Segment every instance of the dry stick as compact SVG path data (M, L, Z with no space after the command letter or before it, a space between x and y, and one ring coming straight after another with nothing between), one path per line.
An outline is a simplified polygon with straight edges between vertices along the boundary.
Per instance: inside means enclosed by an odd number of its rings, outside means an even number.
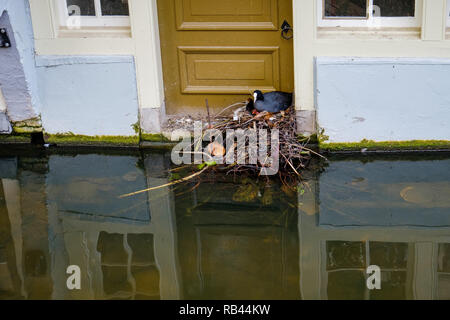
M320 154L304 146L302 148L307 151L309 151L314 154L326 160L327 160L327 158Z
M289 165L294 171L299 177L300 175L298 172L291 163L284 155L284 154L280 152L280 153L284 158Z
M207 166L200 171L187 177L171 182L166 184L150 188L127 194L126 194L119 196L120 199L132 196L150 191L151 191L155 190L174 185L187 181L195 177L200 175L210 167L208 166Z
M217 117L227 110L235 106L241 105L243 106L247 104L244 102L237 102L239 103L235 103L225 108L219 112L216 116Z
M200 185L201 181L199 181L195 186L184 192L182 192L174 195L176 196L180 196L185 194L188 193L192 192L194 190Z
M179 171L185 168L190 167L192 166L190 165L186 165L179 167L168 170L168 172L174 172Z
M212 127L211 123L210 110L209 108L208 99L205 99L207 112L208 117L208 121L209 127L207 128L211 129Z

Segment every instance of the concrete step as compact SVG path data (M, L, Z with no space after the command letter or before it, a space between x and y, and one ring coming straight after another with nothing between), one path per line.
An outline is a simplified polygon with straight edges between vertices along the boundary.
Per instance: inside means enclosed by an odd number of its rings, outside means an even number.
M12 128L9 122L8 118L5 113L1 113L0 111L0 134L9 134L12 132Z

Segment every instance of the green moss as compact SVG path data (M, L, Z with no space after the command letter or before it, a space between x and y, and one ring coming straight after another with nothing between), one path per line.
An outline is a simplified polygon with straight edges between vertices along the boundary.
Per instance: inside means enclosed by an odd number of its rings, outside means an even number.
M26 134L12 134L10 135L0 135L0 143L30 143L31 139L30 135Z
M109 145L130 146L139 144L139 136L93 136L77 135L70 133L66 134L52 134L50 135L46 134L46 141L49 143L53 143L63 145Z
M319 144L324 142L328 140L330 138L324 134L324 129L321 129L319 133L310 135L311 136L299 135L298 136L299 141L304 142L308 141L308 144Z
M317 134L313 134L309 136L301 135L299 135L297 136L299 141L303 143L303 142L307 142L309 144L317 144L319 143L318 136Z
M31 133L38 132L42 132L42 128L24 127L13 127L13 132L18 135Z
M137 121L137 122L131 125L131 126L135 132L137 136L138 135L142 132L141 131L139 121Z
M450 149L450 141L444 140L423 140L401 141L389 141L377 142L370 140L362 140L361 142L355 143L320 143L319 146L321 150L326 151L358 151L362 149L367 149L368 151L391 150L437 150Z
M26 134L36 132L42 132L42 130L41 121L40 116L34 118L21 121L12 122L11 124L13 129L14 134Z
M141 133L141 141L156 142L171 142L171 141L161 134L149 134Z

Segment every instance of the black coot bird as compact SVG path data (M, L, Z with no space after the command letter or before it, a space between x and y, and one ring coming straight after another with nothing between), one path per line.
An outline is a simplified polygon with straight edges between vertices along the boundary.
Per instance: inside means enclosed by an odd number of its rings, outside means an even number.
M247 105L247 110L252 113L256 113L254 111L262 112L265 111L272 113L276 113L285 110L292 105L292 93L288 93L279 91L270 92L263 94L259 89L253 92L254 101L250 101Z

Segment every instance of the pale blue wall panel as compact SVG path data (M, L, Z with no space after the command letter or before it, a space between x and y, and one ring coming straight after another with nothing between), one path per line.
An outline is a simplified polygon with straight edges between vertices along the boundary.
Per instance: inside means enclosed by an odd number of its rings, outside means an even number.
M319 57L316 61L316 103L318 111L318 122L320 127L325 129L325 135L330 136L330 142L358 142L364 139L380 141L399 140L450 140L450 59L352 58L341 58Z
M44 131L51 133L71 133L86 135L135 135L132 125L138 121L138 103L134 62L133 57L124 56L108 57L97 56L93 57L67 56L45 56L37 58L38 75L40 83L42 106L42 116Z

